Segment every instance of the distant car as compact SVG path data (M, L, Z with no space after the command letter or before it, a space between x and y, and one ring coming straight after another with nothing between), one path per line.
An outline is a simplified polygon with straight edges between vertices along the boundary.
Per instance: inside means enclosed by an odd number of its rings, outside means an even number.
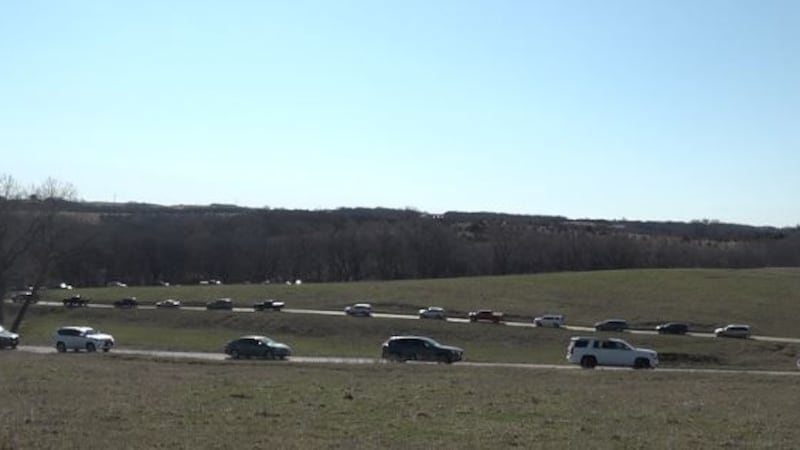
M503 322L504 318L504 313L500 312L496 312L492 310L485 309L472 312L470 311L468 315L470 322L477 322L482 321L487 322L498 323Z
M180 308L182 303L178 300L174 299L166 299L155 303L157 304L154 305L158 308L167 309L173 309Z
M268 359L284 359L291 355L291 348L287 345L273 340L264 336L244 336L227 343L223 351L234 359L256 357Z
M78 293L68 298L63 299L62 302L65 307L84 307L88 306L89 300L90 299L82 298Z
M392 336L382 345L382 358L392 361L397 361L402 362L410 360L423 361L434 361L448 364L462 360L464 351L460 348L451 346L443 345L430 338L421 336Z
M606 320L595 323L594 327L596 331L616 331L620 332L625 330L629 328L627 321L619 319L609 319L611 320Z
M19 336L17 333L13 333L7 330L2 326L0 326L0 349L7 348L16 349L19 343Z
M689 329L688 325L684 323L673 322L669 322L656 326L655 330L660 334L671 334L682 335L687 333Z
M271 299L268 299L263 301L255 303L253 307L255 311L266 311L270 310L275 311L281 311L285 304L284 302L279 301Z
M90 327L80 326L66 326L58 329L53 337L54 342L57 350L62 353L70 349L77 351L82 350L93 352L100 350L108 352L116 345L113 336L101 333Z
M714 333L718 337L747 338L751 337L751 329L749 325L739 324L730 324L723 327L715 329Z
M118 287L123 288L128 287L127 284L119 281L112 281L107 283L107 287Z
M228 298L221 298L209 302L205 305L207 310L233 310L233 303L232 299Z
M113 304L115 308L128 309L134 308L138 307L139 303L135 297L127 297L115 301Z
M446 320L447 316L446 312L443 308L434 306L430 306L430 307L419 310L418 314L420 319L433 319Z
M13 303L23 303L27 301L30 303L34 303L38 302L38 296L31 291L20 291L13 294L12 299Z
M549 327L558 328L562 326L564 321L564 315L555 315L551 314L537 317L536 316L533 320L534 325L538 327Z
M372 309L371 304L367 303L358 303L351 306L345 307L344 312L348 315L352 316L365 317L372 317Z
M622 340L613 338L607 339L592 337L572 337L568 346L566 358L569 363L578 364L584 368L591 369L597 366L615 366L632 367L637 369L654 368L658 366L658 353L653 350L634 347Z

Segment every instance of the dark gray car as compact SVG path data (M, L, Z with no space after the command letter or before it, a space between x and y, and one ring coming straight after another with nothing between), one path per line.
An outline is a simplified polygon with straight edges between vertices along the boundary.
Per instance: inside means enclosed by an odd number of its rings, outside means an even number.
M611 319L595 323L594 327L596 331L623 331L629 328L626 320L619 319Z
M392 336L383 344L382 351L382 358L390 360L403 362L408 360L431 361L446 363L451 363L462 360L464 351L460 348L440 344L431 338L419 336Z
M265 336L243 336L227 343L223 351L234 359L255 357L269 359L284 359L291 355L291 348L287 345L283 343L277 342Z

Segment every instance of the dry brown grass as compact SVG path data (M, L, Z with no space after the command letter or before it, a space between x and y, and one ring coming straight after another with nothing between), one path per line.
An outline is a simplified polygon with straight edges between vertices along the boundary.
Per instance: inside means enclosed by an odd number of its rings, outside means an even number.
M47 448L117 449L134 448L435 448L677 448L794 448L800 440L800 416L795 405L800 392L796 377L772 377L747 375L668 374L648 371L561 371L477 368L429 365L316 366L291 364L201 363L144 360L99 354L36 355L10 351L0 354L0 448L40 449Z

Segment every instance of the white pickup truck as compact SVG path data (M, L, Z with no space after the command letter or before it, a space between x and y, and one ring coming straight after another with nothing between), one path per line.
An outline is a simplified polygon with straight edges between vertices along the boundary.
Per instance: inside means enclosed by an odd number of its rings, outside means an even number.
M570 363L579 364L584 368L593 368L597 366L613 366L632 367L638 369L658 367L658 353L653 350L634 347L621 339L611 338L581 337L572 337L568 346L566 358Z

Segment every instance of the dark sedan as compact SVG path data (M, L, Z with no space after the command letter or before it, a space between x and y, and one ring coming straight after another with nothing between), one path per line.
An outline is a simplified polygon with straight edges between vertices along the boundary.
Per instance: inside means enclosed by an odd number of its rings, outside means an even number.
M114 301L114 307L119 308L127 309L132 308L136 308L138 305L138 300L134 297L129 297L121 299Z
M684 323L669 322L659 325L654 329L660 334L669 334L682 335L687 333L689 329L688 325Z
M594 327L596 331L616 331L620 332L628 329L628 325L627 321L619 319L611 319L595 323Z
M205 305L207 310L233 310L233 301L229 298L221 298L209 302Z
M254 357L268 359L284 359L291 355L291 348L287 345L283 343L277 342L265 336L244 336L227 343L223 351L234 359Z

